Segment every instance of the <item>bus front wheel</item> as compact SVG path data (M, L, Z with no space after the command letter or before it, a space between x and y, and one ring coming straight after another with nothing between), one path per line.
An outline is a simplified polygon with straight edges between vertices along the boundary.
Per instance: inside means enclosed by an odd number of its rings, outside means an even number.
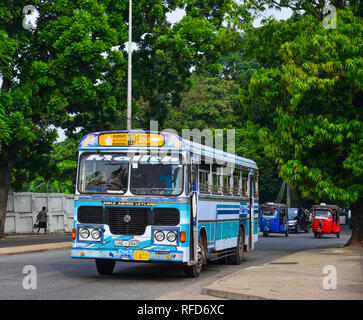
M200 274L202 270L203 265L205 262L205 255L206 255L203 244L202 243L202 238L200 235L197 248L197 264L196 264L189 266L184 266L184 269L186 277L193 278L197 278Z
M108 275L112 274L113 271L115 266L116 260L106 259L95 259L96 265L97 270L99 274L104 275Z

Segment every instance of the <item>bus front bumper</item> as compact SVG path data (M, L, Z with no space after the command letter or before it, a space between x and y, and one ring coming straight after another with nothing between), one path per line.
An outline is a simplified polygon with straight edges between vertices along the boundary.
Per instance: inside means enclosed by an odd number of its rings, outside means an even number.
M113 259L123 261L139 261L144 262L148 261L161 262L183 262L183 252L179 251L163 250L141 250L128 248L108 249L98 249L76 248L71 249L71 258L85 258L94 259L98 258L109 259Z

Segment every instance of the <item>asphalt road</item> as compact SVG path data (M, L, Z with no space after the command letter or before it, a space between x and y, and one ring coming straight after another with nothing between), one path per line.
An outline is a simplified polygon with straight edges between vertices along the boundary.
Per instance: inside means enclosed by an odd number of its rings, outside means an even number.
M220 264L216 262L209 264L198 279L189 279L184 277L182 265L146 263L118 262L113 274L109 276L101 276L97 273L94 260L78 259L70 259L70 250L61 250L4 256L0 256L0 300L65 300L94 299L149 300L167 296L179 291L198 294L203 287L229 274L241 269L265 263L298 251L322 247L335 247L345 244L350 236L350 230L344 225L340 238L333 235L325 235L319 239L314 238L312 233L291 234L287 237L279 234L273 234L266 238L261 237L255 246L255 251L247 253L242 264L238 266ZM36 271L36 281L30 283L26 267L30 265L31 270ZM37 288L23 289L31 284L35 284ZM184 297L188 300L188 294Z

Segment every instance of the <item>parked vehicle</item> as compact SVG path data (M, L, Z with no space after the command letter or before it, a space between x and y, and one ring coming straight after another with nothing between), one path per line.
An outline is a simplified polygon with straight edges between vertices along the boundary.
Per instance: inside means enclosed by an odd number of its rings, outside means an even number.
M286 204L274 203L269 202L262 205L260 211L261 216L260 217L260 231L262 231L264 237L268 236L270 232L271 233L284 233L287 238L289 230L288 221L289 223L288 216L288 209Z
M309 217L303 209L299 208L288 208L289 224L288 222L289 227L289 231L292 232L299 233L300 231L304 231L308 234L310 227L310 221Z
M335 234L339 238L340 233L341 229L340 222L340 214L342 213L342 209L335 205L331 205L321 204L319 205L314 205L312 208L312 230L315 237L320 237L324 234Z

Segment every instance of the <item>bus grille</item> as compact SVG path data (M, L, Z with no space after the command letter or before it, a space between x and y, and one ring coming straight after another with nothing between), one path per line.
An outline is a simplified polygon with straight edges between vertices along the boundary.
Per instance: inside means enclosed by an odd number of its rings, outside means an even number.
M160 226L175 226L179 224L180 219L180 215L179 210L172 208L156 208L153 210L154 216L154 224Z
M154 208L152 212L149 208L131 207L106 207L104 208L100 206L82 206L78 208L77 214L77 218L80 223L101 224L108 224L110 228L111 233L117 235L143 235L145 232L146 226L150 225L165 226L177 226L180 221L180 211L174 208Z
M78 221L81 223L91 223L100 224L104 223L103 214L103 207L97 206L82 206L78 208L77 217Z
M112 234L123 235L143 235L148 224L148 218L150 215L148 208L137 208L111 207L107 207L108 223Z

